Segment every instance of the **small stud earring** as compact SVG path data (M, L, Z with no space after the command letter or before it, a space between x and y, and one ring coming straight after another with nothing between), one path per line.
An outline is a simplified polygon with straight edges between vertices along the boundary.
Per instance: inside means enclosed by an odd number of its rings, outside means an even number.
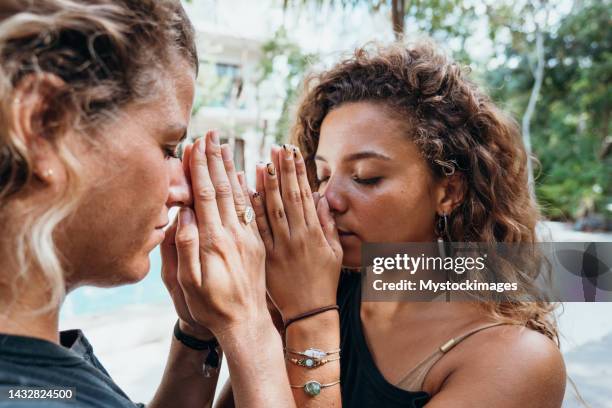
M53 169L47 169L43 174L43 175L45 178L49 178L53 176L54 172L53 173Z

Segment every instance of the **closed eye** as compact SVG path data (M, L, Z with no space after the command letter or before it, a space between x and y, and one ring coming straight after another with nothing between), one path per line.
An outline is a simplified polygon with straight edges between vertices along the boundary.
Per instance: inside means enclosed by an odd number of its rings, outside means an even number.
M375 185L383 178L381 177L377 177L364 179L356 177L353 177L353 179L356 183L370 186Z
M181 152L178 144L173 146L164 146L163 149L164 153L164 157L167 159L175 158L176 159L181 159Z

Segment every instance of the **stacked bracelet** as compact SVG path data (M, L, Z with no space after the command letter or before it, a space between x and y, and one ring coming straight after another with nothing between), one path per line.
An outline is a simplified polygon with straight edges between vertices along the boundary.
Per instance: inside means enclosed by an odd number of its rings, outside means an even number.
M286 330L289 325L297 321L323 313L332 310L339 310L339 305L330 305L323 307L319 308L303 313L291 318L287 319L284 323L284 329Z
M322 388L330 387L339 384L340 380L335 381L331 383L326 384L322 384L315 380L311 380L302 385L289 385L293 388L303 388L304 392L309 396L313 397L320 394Z
M309 348L303 351L293 350L294 349L285 348L285 352L306 357L315 358L319 359L336 354L339 354L341 350L340 348L328 351L324 351L319 349L313 348Z
M308 368L315 368L323 365L329 362L338 361L340 360L340 356L328 359L317 359L308 357L299 359L295 358L287 358L287 360L298 366Z
M204 376L209 378L214 374L218 373L220 360L218 349L219 344L216 338L206 341L201 340L189 335L188 335L180 330L179 322L178 320L174 327L174 337L180 342L187 347L199 351L208 350L208 354L205 360L203 367Z

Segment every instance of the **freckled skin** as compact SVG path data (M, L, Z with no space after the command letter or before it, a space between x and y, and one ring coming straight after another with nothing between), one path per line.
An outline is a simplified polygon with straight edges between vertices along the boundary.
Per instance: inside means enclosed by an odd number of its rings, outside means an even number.
M427 164L410 138L408 131L398 120L393 118L379 105L365 102L343 104L329 113L322 124L317 156L325 159L316 161L318 179L323 181L318 191L327 197L339 228L354 232L356 236L342 239L344 254L343 265L356 267L360 264L361 242L430 242L436 239L434 231L437 201L440 188L435 181ZM371 158L348 161L349 155L364 151L372 151L387 156L390 160ZM380 181L372 185L359 184L354 178L367 179L381 177Z
M58 245L65 259L69 259L67 285L69 290L85 284L100 286L112 286L139 281L145 277L149 269L149 254L164 236L155 228L168 223L168 208L179 203L191 201L191 193L180 160L168 156L163 148L176 146L189 122L195 86L195 73L186 61L168 70L160 80L160 88L151 101L145 104L127 106L122 111L119 119L103 129L100 137L95 137L94 146L86 146L77 140L85 192L83 200L74 214L62 224L57 236ZM175 131L169 131L169 124L176 124Z

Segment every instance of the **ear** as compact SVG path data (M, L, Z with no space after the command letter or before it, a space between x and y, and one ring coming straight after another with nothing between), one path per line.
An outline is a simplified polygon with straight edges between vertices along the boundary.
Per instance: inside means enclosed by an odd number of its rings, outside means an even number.
M52 74L45 73L41 74L30 74L21 79L13 91L12 116L12 130L17 137L17 141L27 153L35 177L37 181L47 185L56 184L64 178L62 174L63 166L57 153L56 134L58 124L63 118L58 117L55 106L59 102L56 98L65 90L66 84L62 79Z
M466 182L463 173L455 170L454 174L444 177L440 183L438 191L436 210L437 214L450 214L455 208L461 204L465 196L466 187Z

